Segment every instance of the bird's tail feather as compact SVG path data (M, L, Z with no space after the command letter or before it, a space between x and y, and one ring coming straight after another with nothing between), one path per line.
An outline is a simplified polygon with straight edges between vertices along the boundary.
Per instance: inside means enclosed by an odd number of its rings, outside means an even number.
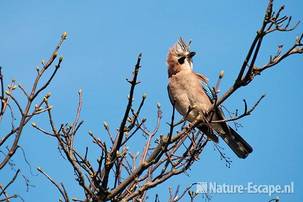
M217 143L218 143L218 138L214 133L213 129L206 125L200 125L199 124L198 129L204 133L209 139Z
M222 138L233 151L239 158L246 158L253 150L251 146L233 129L230 126L229 128L229 132L222 134L220 134Z

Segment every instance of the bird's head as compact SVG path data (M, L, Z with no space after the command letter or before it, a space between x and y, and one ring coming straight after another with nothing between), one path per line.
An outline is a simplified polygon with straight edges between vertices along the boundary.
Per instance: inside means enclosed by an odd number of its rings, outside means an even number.
M170 77L175 74L176 74L181 71L191 71L193 67L192 59L193 57L196 53L195 52L191 52L189 48L190 46L190 41L188 44L184 42L184 41L181 37L176 44L171 48L169 50L167 58L168 70L168 76Z

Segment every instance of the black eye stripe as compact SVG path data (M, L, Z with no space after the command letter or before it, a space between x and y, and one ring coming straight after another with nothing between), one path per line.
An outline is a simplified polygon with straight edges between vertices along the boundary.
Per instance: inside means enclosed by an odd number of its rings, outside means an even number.
M185 60L186 57L184 56L180 58L179 57L178 62L179 64L183 64Z

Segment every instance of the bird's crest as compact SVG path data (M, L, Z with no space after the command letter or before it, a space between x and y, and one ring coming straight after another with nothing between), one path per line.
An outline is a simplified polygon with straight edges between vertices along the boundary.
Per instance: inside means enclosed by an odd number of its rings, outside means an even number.
M178 72L180 72L182 68L180 67L183 66L179 64L178 60L183 57L188 55L190 52L190 48L191 40L188 44L180 37L176 44L170 48L168 54L167 58L168 70L168 76L170 77ZM190 67L192 68L191 65Z
M190 52L190 47L191 41L187 44L183 39L181 36L178 41L175 45L171 50L172 51L177 55L178 55Z

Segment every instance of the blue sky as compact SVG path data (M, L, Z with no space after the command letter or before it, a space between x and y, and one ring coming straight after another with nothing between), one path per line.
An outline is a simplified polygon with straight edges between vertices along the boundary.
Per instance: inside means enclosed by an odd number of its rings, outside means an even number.
M194 59L194 71L206 74L210 79L211 84L215 83L218 73L222 69L226 72L222 85L222 91L226 90L232 83L238 71L256 31L261 24L267 1L263 0L232 1L233 3L225 1L162 1L158 0L142 3L142 1L47 1L1 1L0 6L0 64L4 71L6 82L14 78L28 88L32 84L36 67L42 59L48 59L62 32L68 32L68 38L59 53L64 56L62 67L50 87L57 123L72 121L75 113L78 89L82 89L84 93L84 109L81 117L85 122L78 137L78 147L81 151L90 141L87 131L91 130L104 137L105 133L102 127L103 121L108 121L113 131L117 127L122 116L128 92L128 85L125 79L130 75L138 53L143 52L142 67L139 79L143 82L136 91L137 103L144 92L148 97L143 114L153 126L156 115L156 103L160 102L164 114L160 133L166 133L168 129L166 122L170 119L171 107L166 91L167 79L166 55L169 47L181 36L187 40L192 39L192 49L198 53ZM259 184L287 184L293 181L295 186L295 193L269 196L265 194L212 194L212 201L267 201L278 195L282 201L296 202L302 200L303 196L301 192L303 185L301 147L303 139L301 127L303 110L298 102L303 99L302 83L303 65L303 56L293 56L255 79L253 83L233 95L225 104L230 110L242 109L242 98L247 99L248 104L252 104L263 94L267 95L252 115L241 120L240 134L254 147L254 151L246 160L240 160L226 148L226 152L233 160L231 168L227 168L210 143L199 160L189 172L190 176L182 175L172 179L150 193L151 198L156 192L165 201L169 186L179 184L185 187L193 182L204 181L233 184L245 184L250 181ZM37 174L34 168L41 167L59 182L63 182L72 196L82 197L74 181L71 167L60 157L55 140L46 137L27 126L20 142L34 171L32 176L19 151L13 160L22 170L23 174L29 177L34 187L27 192L22 178L11 189L19 194L27 201L52 201L56 201L59 195L55 188L42 176ZM276 45L284 43L287 48L303 30L302 26L290 33L274 33L265 39L257 65L261 65L267 62L269 55L276 53ZM276 6L286 3L286 13L292 15L295 20L303 20L303 2L299 0L285 1L275 1ZM8 168L0 174L0 179L7 179L12 173ZM46 116L40 116L35 122L46 126ZM139 151L139 147L133 146L133 152ZM203 201L201 196L198 201Z

